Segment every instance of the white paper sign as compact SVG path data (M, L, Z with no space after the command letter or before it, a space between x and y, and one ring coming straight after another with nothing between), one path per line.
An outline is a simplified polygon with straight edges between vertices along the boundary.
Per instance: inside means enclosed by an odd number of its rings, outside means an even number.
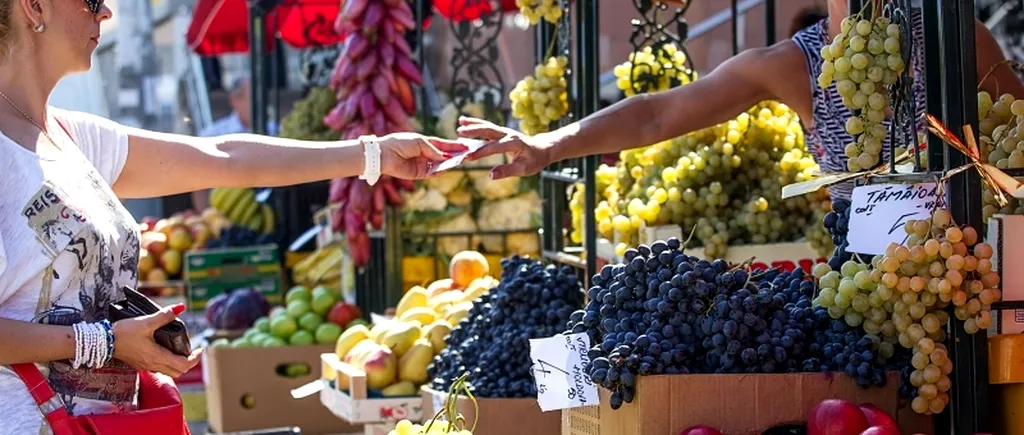
M914 185L892 184L884 184L860 186L853 189L847 239L849 243L848 252L875 255L884 254L886 247L891 243L902 243L908 238L903 226L908 220L925 219L930 218L932 212L942 201L934 183L923 183Z
M585 333L568 334L559 334L549 338L530 340L530 354L533 364L532 371L534 375L538 394L538 401L542 411L559 410L598 404L598 394L595 386L584 371L584 367L589 361L587 354L590 347L589 336Z

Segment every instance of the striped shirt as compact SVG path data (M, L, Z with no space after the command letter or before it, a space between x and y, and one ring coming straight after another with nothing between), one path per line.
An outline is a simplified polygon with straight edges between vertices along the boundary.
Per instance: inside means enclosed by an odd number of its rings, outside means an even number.
M835 81L826 89L819 88L817 78L821 72L823 60L820 54L822 47L831 43L828 33L828 21L825 19L796 33L791 39L804 53L807 64L812 92L813 125L809 126L803 122L806 145L813 153L823 173L846 172L847 159L845 152L845 146L855 140L845 129L846 120L854 116L854 112L843 104L842 99L837 90ZM919 9L913 9L911 14L913 39L912 55L913 79L912 91L914 97L916 126L919 133L925 131L925 119L926 107L923 54L924 48L924 33L922 15ZM854 185L852 181L831 186L829 190L833 199L849 199ZM889 147L890 139L888 136L883 143L881 161L886 163L889 158ZM888 132L891 120L887 118L883 123Z

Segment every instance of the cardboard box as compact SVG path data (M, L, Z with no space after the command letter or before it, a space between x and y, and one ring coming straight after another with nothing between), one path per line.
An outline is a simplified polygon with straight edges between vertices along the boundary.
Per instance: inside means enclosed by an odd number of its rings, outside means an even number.
M423 405L420 396L375 398L369 398L365 373L341 361L334 352L320 354L321 372L321 381L326 384L320 393L321 404L337 417L346 421L357 423L378 423L395 422L405 419L416 422L422 419ZM333 379L343 379L343 375L349 379L349 385L342 385L338 382L331 382L323 375L330 372L334 373Z
M999 286L1002 290L1002 301L1024 301L1024 268L1008 266L1020 264L1024 261L1024 216L998 214L990 218L988 223L986 240L993 248L992 266L995 271L999 273L1001 279ZM1007 309L999 312L996 318L999 320L995 332L1002 334L1016 334L1024 332L1024 309Z
M823 400L836 398L858 403L871 403L895 417L897 413L899 374L892 372L886 387L864 389L856 385L852 379L840 374L826 373L694 375L663 375L639 377L634 400L613 411L609 405L610 392L600 388L600 405L595 407L575 408L563 412L562 435L627 435L674 434L694 425L707 425L729 435L754 435L776 425L806 420L809 411Z
M332 350L334 346L293 346L289 347L254 348L208 348L204 356L204 376L210 428L219 432L230 432L296 426L300 427L303 435L344 434L363 431L361 426L347 423L339 419L317 403L317 398L312 396L300 400L292 399L291 390L316 380L320 354ZM290 378L278 375L279 365L302 363L310 366L310 374L300 377ZM251 400L251 407L245 404Z
M475 421L474 435L483 435L558 434L561 430L561 412L542 412L535 398L476 398L479 413L471 400L464 396L458 396L456 406L456 411L465 418L467 430L473 427ZM437 392L424 385L421 389L424 407L424 421L431 419L447 400L447 393Z
M747 245L729 246L725 260L731 263L740 264L754 257L752 267L765 269L772 268L788 271L801 267L809 272L815 263L828 261L822 257L806 242L790 242L759 245ZM687 235L682 234L681 227L673 225L665 226L649 227L644 230L646 243L676 237L684 241ZM621 259L616 256L614 250L614 242L603 239L598 241L598 256L608 262L614 264L621 263ZM704 259L703 248L687 248L684 252Z
M190 310L203 310L208 300L222 293L241 288L252 288L264 295L272 305L279 304L283 301L281 262L276 244L249 247L208 249L201 251L191 251L186 254L184 277L188 285L188 304Z

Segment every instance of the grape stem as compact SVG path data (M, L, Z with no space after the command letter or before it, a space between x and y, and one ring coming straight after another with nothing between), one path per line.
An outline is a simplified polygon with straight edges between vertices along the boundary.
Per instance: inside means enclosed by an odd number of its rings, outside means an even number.
M470 430L471 432L475 431L476 424L479 418L479 406L477 401L469 388L468 381L469 372L466 372L453 382L450 388L443 407L436 412L434 416L427 425L425 432L429 432L435 422L442 416L451 423L447 428L447 432L453 432L465 429L467 421L464 416L457 412L457 402L459 394L464 394L474 404L474 414L476 417ZM459 425L461 422L461 429Z
M1024 72L1024 64L1010 59L1006 59L997 63L991 67L978 83L977 90L982 92L982 87L994 72L1001 66L1006 66L1017 72ZM994 77L991 77L996 86L996 93L999 94L999 86L998 79Z

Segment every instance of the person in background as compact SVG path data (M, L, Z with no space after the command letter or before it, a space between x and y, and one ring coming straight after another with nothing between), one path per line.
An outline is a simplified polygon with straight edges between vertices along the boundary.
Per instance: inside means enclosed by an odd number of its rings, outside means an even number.
M492 168L491 178L532 175L553 162L594 154L603 154L650 145L724 122L762 101L773 100L785 104L799 116L804 132L806 145L824 173L846 172L848 159L844 148L855 140L845 129L845 122L853 116L852 110L843 104L835 82L822 89L817 82L823 63L821 52L840 32L843 19L849 16L847 0L828 0L828 17L797 32L790 38L768 47L745 50L721 64L709 74L693 82L667 91L630 97L574 123L550 132L531 136L481 120L470 118L460 118L459 134L464 137L491 141L468 158L477 159L498 153L509 153L512 162ZM917 134L926 131L925 108L924 28L921 9L913 8L908 14L912 31L913 51L907 66L913 78L912 97L915 103ZM983 23L974 20L974 37L976 56L976 73L979 80L1006 58L993 36ZM1024 85L1011 68L997 68L980 88L993 96L1008 93L1018 98L1024 97ZM853 181L829 186L832 199L849 199L853 188ZM880 161L888 159L889 137L885 136ZM890 122L888 115L882 124L888 132Z
M251 90L249 77L242 76L233 80L228 90L229 102L232 110L231 114L217 120L199 132L199 137L212 137L229 134L252 133L251 122ZM192 205L194 210L201 211L209 207L209 190L191 192ZM277 136L277 126L273 121L267 120L266 134L273 136Z
M803 8L793 19L790 27L789 34L791 37L801 30L816 24L822 20L828 17L828 13L827 9L817 5Z

